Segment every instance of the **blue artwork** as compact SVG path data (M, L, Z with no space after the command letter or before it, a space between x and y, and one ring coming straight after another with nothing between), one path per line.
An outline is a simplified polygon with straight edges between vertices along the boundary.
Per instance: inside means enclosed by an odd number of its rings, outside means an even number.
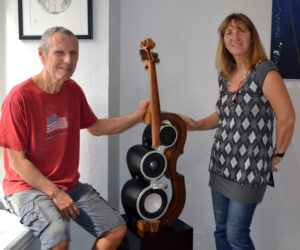
M272 25L271 48L271 59L277 66L283 78L290 79L300 79L300 14L300 0L273 0L272 19Z

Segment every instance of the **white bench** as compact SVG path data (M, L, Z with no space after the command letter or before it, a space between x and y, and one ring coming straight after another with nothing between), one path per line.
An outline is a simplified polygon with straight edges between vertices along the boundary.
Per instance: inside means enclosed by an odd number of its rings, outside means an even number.
M14 215L3 209L0 209L0 250L40 250L40 242L31 232L28 227L25 226L20 223L20 219L18 216ZM4 204L3 197L3 192L1 187L0 189L0 199Z
M20 218L4 210L0 210L0 249L7 250L13 250L20 249L24 250L26 249L31 250L36 249L40 249L39 246L40 246L39 241L36 237L34 237L28 228L23 225L19 222ZM35 244L37 248L33 248Z

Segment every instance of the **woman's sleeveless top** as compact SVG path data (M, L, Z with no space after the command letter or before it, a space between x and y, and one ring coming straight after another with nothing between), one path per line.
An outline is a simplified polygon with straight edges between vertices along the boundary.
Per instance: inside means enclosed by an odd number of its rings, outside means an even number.
M272 155L273 151L273 137L274 115L273 109L264 94L262 88L265 78L269 71L278 69L270 60L262 60L252 69L239 91L229 92L227 89L227 81L219 77L220 98L217 103L216 108L220 118L219 125L214 138L210 161L209 170L212 175L225 178L227 181L251 188L266 185L270 176Z

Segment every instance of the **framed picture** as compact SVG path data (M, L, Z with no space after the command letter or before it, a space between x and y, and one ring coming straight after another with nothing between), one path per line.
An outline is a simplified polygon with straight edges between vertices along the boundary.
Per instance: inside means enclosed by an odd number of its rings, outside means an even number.
M288 79L300 79L300 14L300 0L273 0L272 15L272 23L271 46L271 59L277 66L283 78Z
M93 39L93 21L92 0L18 0L19 33L19 39L23 40L26 39L40 39L45 30L54 26L62 26L72 31L76 35L78 39Z

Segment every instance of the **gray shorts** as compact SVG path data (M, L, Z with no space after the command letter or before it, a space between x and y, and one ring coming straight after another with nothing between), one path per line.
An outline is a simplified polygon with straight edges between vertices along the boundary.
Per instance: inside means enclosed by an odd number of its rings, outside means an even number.
M34 189L22 191L6 197L6 199L13 213L21 217L20 222L30 228L35 236L39 237L41 241L41 249L50 249L67 239L70 240L69 222L65 219L62 218L56 206L50 198L46 194ZM74 201L80 212L80 214L74 221L97 238L101 237L104 232L125 224L123 218L114 210L107 203L91 185L79 183L71 190L67 192Z

